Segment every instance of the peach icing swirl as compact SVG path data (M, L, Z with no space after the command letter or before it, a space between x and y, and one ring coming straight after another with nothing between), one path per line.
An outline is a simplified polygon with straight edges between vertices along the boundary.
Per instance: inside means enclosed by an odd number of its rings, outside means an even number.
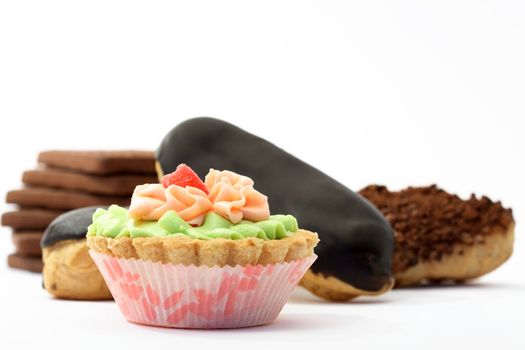
M181 218L190 224L195 225L201 225L205 216L212 207L212 203L206 194L201 190L197 188L188 186L184 187L173 185L164 188L162 184L144 184L136 187L134 191L129 209L129 216L134 219L141 220L157 220L165 213L170 210L174 210Z
M240 175L230 171L220 171L211 169L205 178L205 184L209 190L208 198L212 201L212 210L222 216L228 219L234 224L239 222L243 219L253 221L260 221L269 219L270 212L267 197L253 188L254 181L248 177Z

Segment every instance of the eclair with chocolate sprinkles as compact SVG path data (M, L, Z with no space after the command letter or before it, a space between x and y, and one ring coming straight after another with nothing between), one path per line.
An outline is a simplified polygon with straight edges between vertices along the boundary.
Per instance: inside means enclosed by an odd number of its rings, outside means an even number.
M450 280L458 282L479 277L492 271L500 266L512 255L515 224L511 209L504 208L500 202L494 202L485 196L478 198L473 195L468 200L463 200L456 195L450 194L434 185L426 187L409 187L398 192L390 191L384 186L371 185L358 192L375 205L385 216L395 231L395 248L392 266L397 287L425 283L435 283Z

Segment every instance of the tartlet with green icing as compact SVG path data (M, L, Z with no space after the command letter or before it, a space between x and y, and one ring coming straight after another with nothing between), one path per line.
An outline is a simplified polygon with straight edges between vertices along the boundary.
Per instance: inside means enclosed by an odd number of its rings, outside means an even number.
M133 259L165 263L201 266L263 265L295 261L311 256L318 241L317 234L300 228L294 216L284 214L270 215L267 197L256 190L250 178L228 171L210 170L203 183L187 165L181 164L174 173L163 176L161 184L147 184L139 186L135 189L129 210L115 205L106 209L97 209L87 233L87 244L94 251L118 258Z

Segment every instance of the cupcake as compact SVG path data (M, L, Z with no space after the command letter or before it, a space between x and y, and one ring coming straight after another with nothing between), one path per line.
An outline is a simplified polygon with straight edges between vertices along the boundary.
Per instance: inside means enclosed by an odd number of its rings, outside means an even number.
M251 179L233 172L210 169L203 182L186 164L180 164L174 173L163 176L161 183L139 185L134 191L129 209L113 205L107 209L98 209L93 215L93 223L88 227L87 242L92 256L125 318L133 323L180 328L232 328L262 325L274 321L295 287L316 258L313 250L318 242L317 234L300 228L294 216L283 214L271 215L267 197L256 190Z

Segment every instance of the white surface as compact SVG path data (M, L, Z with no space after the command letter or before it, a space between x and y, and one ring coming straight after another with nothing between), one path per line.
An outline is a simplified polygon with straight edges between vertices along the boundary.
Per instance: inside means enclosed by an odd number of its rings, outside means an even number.
M394 189L436 182L451 192L485 194L513 208L518 227L513 259L495 272L467 286L397 290L377 298L363 298L349 304L329 304L299 292L292 298L275 324L266 327L231 331L190 331L147 328L126 323L113 303L52 301L40 288L40 276L6 269L5 262L0 263L0 349L46 345L58 349L116 346L123 348L200 347L261 348L276 345L312 348L323 346L416 348L518 348L525 343L524 325L525 250L520 230L525 216L523 119L525 115L525 3L521 1L442 1L432 4L415 1L369 1L351 4L347 1L265 1L261 2L199 1L0 1L0 148L2 163L0 194L20 186L20 172L33 167L38 150L52 148L155 148L168 129L187 117L202 115L222 117L266 138L320 168L355 190L370 183L383 183ZM0 256L3 260L11 250L9 229L0 229Z

